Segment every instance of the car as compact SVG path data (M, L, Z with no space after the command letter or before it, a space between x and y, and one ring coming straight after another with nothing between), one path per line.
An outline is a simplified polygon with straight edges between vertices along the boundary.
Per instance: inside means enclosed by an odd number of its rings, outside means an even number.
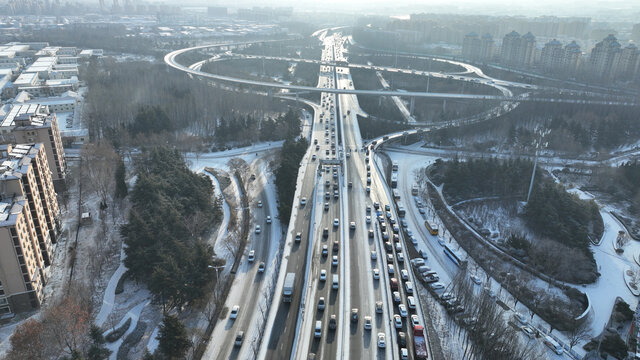
M399 304L398 307L399 315L402 317L406 318L408 314L406 306L403 304Z
M406 346L406 342L407 336L405 332L400 331L399 333L398 331L398 342L399 346L404 347Z
M323 311L325 308L325 299L324 297L320 297L318 301L318 302L317 306L318 310Z
M371 250L370 255L371 253L371 260L375 261L376 259L377 261L377 252L375 250Z
M384 208L386 210L384 211L390 212L391 208L389 204L385 204Z
M255 250L250 250L248 256L248 260L249 262L253 262L255 259Z
M365 316L364 319L364 329L367 330L371 330L372 328L372 321L371 316Z
M255 233L258 234L262 233L261 232L261 227L260 225L256 225L255 229Z
M334 240L333 243L332 251L337 252L339 249L339 244L338 240Z
M392 216L391 212L387 210L385 213L386 218L391 220L390 221L391 223Z
M371 228L369 231L368 229L368 236L369 238L373 238L374 236L374 232Z
M358 321L358 309L356 308L352 308L350 318L352 323L357 323Z
M402 327L402 320L400 315L396 314L394 314L393 317L394 325L396 329L401 329Z
M386 347L386 337L384 333L378 333L377 338L377 344L378 348L382 348L381 349Z
M229 317L231 319L236 319L239 313L240 307L239 305L234 305L231 310Z
M385 250L386 252L391 253L393 249L393 247L391 243L392 242L386 241L384 242Z
M380 208L380 206L379 202L374 202L374 207L376 210Z
M327 246L326 244L322 246L322 256L325 257L323 256L328 256L328 244Z
M406 229L408 226L408 224L406 220L404 219L402 219L401 222L401 226Z
M401 301L401 297L399 292L398 291L394 291L392 294L394 303L400 303Z
M445 288L444 284L443 284L439 282L435 282L437 283L433 283L429 286L434 290L443 289Z
M524 325L528 325L528 319L523 315L517 312L514 315L514 317L517 321L519 324Z
M470 276L471 280L477 285L481 285L482 283L482 281L479 276L478 276L474 274Z
M527 337L532 338L535 336L535 331L529 326L522 326L521 329Z
M306 205L307 200L306 197L303 197L300 202L301 207L302 206Z
M383 305L382 301L377 301L375 305L375 311L376 313L381 314L383 313Z
M402 244L399 242L395 242L395 249L397 253L402 252ZM394 237L394 242L395 240L395 235Z
M398 244L396 245L399 245L399 240L400 242L399 235L397 234L393 234L393 236L392 237L394 242ZM400 250L398 251L401 251L401 247Z
M326 281L327 273L328 272L324 269L321 269L319 279L321 281Z
M324 239L328 238L329 232L329 230L326 226L323 230L323 238L326 238Z
M312 155L312 161L314 161L318 158L317 157L314 153L314 155Z
M403 348L400 349L400 359L403 360L407 360L409 358L408 351L407 349L403 347Z
M424 259L420 258L415 258L410 261L414 267L414 268L418 268L418 267L426 265Z
M392 264L388 264L387 267L388 273L391 275L393 275L395 272L394 266Z
M244 336L244 332L242 331L238 331L236 335L235 341L234 342L234 346L237 347L241 346L243 341Z
M384 227L382 226L380 227L383 229L382 233L382 237L385 241L389 239L389 236L387 232L385 230L384 232Z
M406 280L405 281L409 279L408 275L408 271L406 269L402 269L401 268L400 273L402 280Z
M372 223L371 222L371 216L367 216L369 215L365 216L365 222L368 224Z
M407 300L408 308L412 310L416 309L416 302L414 297L412 296L407 296Z
M420 208L418 209L419 213L424 215L425 213L425 212L424 208Z
M266 218L266 222L267 224L271 224L272 223L272 219L271 216L267 216Z
M371 207L372 206L368 205L366 207L366 213L369 214L371 213Z
M403 263L404 261L404 254L402 253L397 253L396 256L397 260L399 263Z
M331 330L335 330L337 326L337 318L335 314L333 314L330 316L329 325L329 329Z
M387 263L389 264L393 264L394 258L392 254L386 254L387 258Z
M330 203L326 202L324 204L324 210L327 211L329 210L329 204Z
M297 232L295 236L295 242L300 242L301 240L301 233L299 232Z
M258 273L263 273L265 270L265 263L263 262L261 262L258 267Z
M339 220L338 218L334 218L333 225L333 227L338 227L339 225Z
M452 293L448 292L444 293L440 296L440 298L441 300L446 301L450 300L455 299L455 297Z
M372 271L373 275L373 279L375 280L379 280L380 278L380 272L378 268L374 268Z
M420 325L419 318L417 315L414 314L410 317L412 328L415 328L416 325Z
M356 223L353 221L351 221L350 224L350 230L355 230L356 228Z
M338 264L338 256L334 255L332 257L332 266L337 266Z
M263 206L262 201L258 201L257 205L259 207L257 208L262 208Z

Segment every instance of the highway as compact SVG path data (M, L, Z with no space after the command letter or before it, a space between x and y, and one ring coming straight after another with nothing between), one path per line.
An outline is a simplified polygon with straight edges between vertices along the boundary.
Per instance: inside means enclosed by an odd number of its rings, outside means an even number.
M515 96L449 93L382 90L361 90L341 88L322 88L254 80L243 79L222 75L203 72L178 63L175 57L190 51L206 49L212 47L223 48L219 43L212 45L205 45L181 49L168 53L164 59L165 63L174 68L192 75L216 80L275 89L281 89L303 91L318 93L327 92L325 93L358 95L381 96L396 96L426 98L457 99L492 100L501 101L520 101L561 103L582 104L605 105L628 106L637 106L636 100L623 101L582 99L563 99L531 96L524 98ZM481 82L476 77L468 81ZM233 44L225 44L224 46L233 46ZM363 67L369 67L369 65L360 65ZM503 81L502 85L508 83Z

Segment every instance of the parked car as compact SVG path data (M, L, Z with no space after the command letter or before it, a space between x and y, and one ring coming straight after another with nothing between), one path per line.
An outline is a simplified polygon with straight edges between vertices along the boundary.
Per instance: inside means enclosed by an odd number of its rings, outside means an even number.
M229 316L230 319L236 319L239 313L240 308L239 305L234 305L232 308L232 309Z

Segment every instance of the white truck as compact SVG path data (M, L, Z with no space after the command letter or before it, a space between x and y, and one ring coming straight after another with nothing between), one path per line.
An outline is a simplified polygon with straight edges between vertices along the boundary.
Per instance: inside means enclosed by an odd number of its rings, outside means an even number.
M283 289L283 301L286 302L291 302L292 297L294 289L295 275L295 273L287 273L284 284Z

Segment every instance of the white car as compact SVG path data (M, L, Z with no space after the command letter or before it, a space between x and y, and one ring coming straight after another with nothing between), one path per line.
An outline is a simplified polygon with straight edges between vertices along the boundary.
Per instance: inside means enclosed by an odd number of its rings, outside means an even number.
M253 262L255 259L255 250L250 250L248 257L248 261L250 262Z
M371 316L365 316L364 319L364 329L367 330L371 330L372 328L372 321Z
M399 313L401 317L406 318L408 315L407 309L405 305L403 304L399 304L398 307Z
M408 355L408 350L405 348L401 348L400 351L401 360L407 360L409 358Z
M333 255L332 258L332 266L337 266L338 264L338 257L337 255Z
M482 281L479 276L475 275L471 275L470 277L473 282L477 285L481 285L482 283Z
M306 205L307 200L306 197L303 197L300 202L300 203L302 206Z
M350 224L350 228L351 230L355 230L356 228L356 223L353 221L351 221Z
M256 225L255 229L255 233L258 234L262 233L261 232L261 228L260 225Z
M234 305L232 308L232 309L229 316L230 319L236 319L239 313L239 309L240 309L239 305Z
M375 280L379 280L380 278L380 273L379 269L375 268L374 268L372 272L373 272L373 279Z
M377 255L376 251L372 250L371 253L371 260L375 261L376 259L377 261Z
M323 268L320 272L320 275L319 280L322 281L326 281L327 273L328 272L324 269Z
M396 314L395 313L393 317L394 319L394 325L396 329L401 329L402 327L402 320L400 315Z
M414 297L412 296L407 296L407 301L409 309L416 309L416 302Z
M318 310L323 311L325 308L325 299L324 297L320 297L318 301L318 305L317 306Z
M386 337L384 333L378 333L377 338L378 338L377 343L378 348L385 348L386 346Z
M262 205L262 201L258 201L258 205L257 203L258 208L262 208L263 204Z
M445 288L444 284L440 283L441 282L437 282L435 283L434 283L430 285L433 290L443 289Z
M419 319L417 315L413 314L412 316L411 314L411 320L412 328L415 328L416 325L420 325Z
M367 215L365 218L366 223L369 224L371 223L371 216Z
M394 266L390 264L388 264L387 267L388 272L391 276L392 275L395 273Z
M401 275L402 280L408 280L408 271L405 269L401 269L400 273Z
M267 216L266 218L266 222L267 224L271 224L272 222L271 216Z
M334 218L333 225L334 227L338 227L339 225L339 220L338 218Z

